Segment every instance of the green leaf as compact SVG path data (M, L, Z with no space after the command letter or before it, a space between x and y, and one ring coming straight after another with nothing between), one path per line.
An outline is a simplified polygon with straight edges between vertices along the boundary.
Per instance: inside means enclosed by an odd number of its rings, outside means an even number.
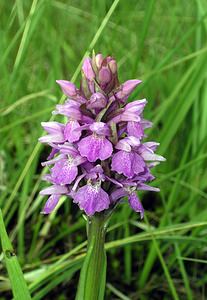
M6 231L4 223L2 213L0 208L0 236L2 248L6 265L12 288L13 295L15 300L27 300L31 299L31 297L20 266L16 255L13 248Z

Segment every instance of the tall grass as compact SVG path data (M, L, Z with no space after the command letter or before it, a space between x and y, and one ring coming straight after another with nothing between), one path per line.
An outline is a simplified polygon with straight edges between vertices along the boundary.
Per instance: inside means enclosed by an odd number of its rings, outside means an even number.
M143 83L133 97L139 99L146 97L149 103L144 117L153 121L155 125L149 132L150 138L160 141L159 153L167 157L167 162L156 169L157 179L154 184L162 189L156 196L146 192L140 196L146 209L144 222L140 222L138 216L125 205L120 206L112 218L107 236L108 267L106 299L191 299L206 299L207 269L206 243L207 221L207 171L206 167L207 147L207 2L203 0L178 0L166 1L144 0L118 1L102 0L72 1L48 0L25 0L8 1L0 0L1 17L0 22L0 71L0 203L6 227L20 264L33 299L74 299L78 275L85 253L85 223L77 208L69 199L63 198L56 211L48 217L42 216L40 212L45 200L37 194L42 187L40 162L47 156L47 149L37 144L37 139L42 133L40 122L49 120L55 104L65 100L55 83L56 78L78 81L81 61L92 50L115 56L118 61L122 81L132 78L142 79ZM16 284L11 272L7 273L2 255L0 255L0 299L11 299L11 286ZM0 234L3 239L7 237L1 225Z

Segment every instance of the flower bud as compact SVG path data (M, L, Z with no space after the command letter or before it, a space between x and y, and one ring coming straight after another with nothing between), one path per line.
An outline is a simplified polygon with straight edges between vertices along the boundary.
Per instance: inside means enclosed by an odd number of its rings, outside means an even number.
M116 74L117 72L117 64L115 60L111 60L109 63L109 67L112 73L112 74Z
M104 85L110 82L110 81L112 77L110 70L106 67L102 67L99 72L99 81L100 85Z
M82 68L82 70L87 80L88 79L89 81L93 81L95 77L95 74L92 67L91 60L90 58L86 58L84 61Z
M96 65L98 69L100 69L103 61L103 57L102 54L97 54L95 58Z

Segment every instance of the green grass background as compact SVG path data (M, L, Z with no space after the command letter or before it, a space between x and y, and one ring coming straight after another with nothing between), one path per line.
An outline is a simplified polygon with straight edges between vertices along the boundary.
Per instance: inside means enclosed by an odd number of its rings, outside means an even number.
M39 214L46 199L38 195L41 188L47 185L40 180L42 170L40 163L48 155L48 148L37 143L37 139L42 133L40 122L49 120L56 104L63 100L61 92L55 82L56 78L72 80L78 83L80 76L80 64L83 57L93 49L106 55L111 54L118 60L120 81L136 78L144 80L142 84L130 99L148 98L148 104L144 116L154 122L154 127L148 131L149 140L155 140L160 142L159 154L165 155L167 161L157 168L154 173L158 178L153 184L161 188L160 194L146 193L140 194L146 212L144 221L140 221L139 217L124 204L120 206L113 216L107 236L108 267L107 276L106 299L139 300L168 299L207 299L207 172L206 168L207 146L207 0L114 0L73 0L69 1L53 0L20 0L12 1L0 0L0 178L0 203L6 228L16 253L33 299L74 299L79 272L85 252L85 222L76 206L68 199L63 198L57 210L48 217ZM0 300L12 299L11 286L21 289L20 273L10 272L9 277L6 268L16 270L11 260L5 266L5 259L0 254ZM1 222L0 232L3 250L9 245ZM26 295L20 299L29 299Z

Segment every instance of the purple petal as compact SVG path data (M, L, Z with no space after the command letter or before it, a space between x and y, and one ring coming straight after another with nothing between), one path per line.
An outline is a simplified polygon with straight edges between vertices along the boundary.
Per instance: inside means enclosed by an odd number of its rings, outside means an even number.
M47 132L52 134L55 133L59 132L63 132L65 125L54 121L50 121L52 122L41 122L41 124L45 131L47 131Z
M62 90L65 95L71 97L76 96L77 92L76 86L72 83L68 81L64 80L56 80L56 81L60 86Z
M91 127L89 127L91 131L92 131L98 135L102 135L107 136L105 135L110 135L110 130L108 126L108 125L103 122L94 122L94 123L89 126Z
M166 161L166 159L162 156L156 154L144 152L140 155L142 156L144 160L149 161Z
M64 144L58 145L57 146L59 150L62 154L68 154L72 156L77 156L79 154L77 149L76 148L74 144L72 144L65 142Z
M46 203L43 209L42 214L50 214L54 209L58 203L60 196L61 195L51 195L46 202Z
M56 105L56 110L52 113L55 114L59 114L64 115L74 120L80 120L82 119L82 115L80 111L80 103L79 103L76 101L71 99L65 102L65 103L60 105Z
M38 139L40 141L38 142L45 143L63 143L65 140L64 136L61 132L61 134L49 134L45 136L43 136Z
M133 149L131 148L135 148L140 145L140 141L137 137L131 136L124 138L120 140L119 141L116 145L115 148L121 150L123 150L129 152Z
M105 177L103 169L101 165L97 164L96 166L91 168L91 169L87 171L86 178L89 179L96 180L97 182L97 180L101 181L105 181L105 178L107 177Z
M76 131L75 129L80 128L80 124L75 120L71 120L73 121L69 121L66 125L64 132L65 139L72 143L78 141L80 139L81 133L80 131Z
M133 194L132 192L129 196L129 203L132 209L135 211L140 213L141 219L143 218L144 214L144 210L142 205L137 196L135 192Z
M116 189L115 191L111 193L110 198L112 202L115 202L119 199L128 195L128 192L123 188L119 188L121 189Z
M104 177L114 184L120 187L123 187L122 183L121 183L115 179L107 176Z
M138 149L139 154L145 153L154 154L154 152L157 148L159 145L159 143L153 142L148 142L141 144L139 148Z
M110 69L112 73L112 74L116 74L117 72L117 64L115 60L113 58L108 64Z
M141 83L141 82L142 81L134 79L136 80L129 80L125 82L125 83L121 85L120 89L115 95L117 96L115 97L119 99L120 100L124 103L136 87L137 85Z
M48 157L47 156L47 160L52 160L50 159L54 158L55 154L56 154L60 151L58 149L54 148L53 147Z
M107 101L106 97L102 94L98 92L93 94L91 95L93 96L91 96L89 101L87 103L87 108L92 109L96 109L94 108L101 109L105 107L106 107L107 103Z
M67 187L65 186L58 185L55 185L51 186L47 188L46 188L41 191L40 192L41 195L55 195L64 194L68 194L69 191Z
M144 131L141 124L138 122L130 122L132 121L128 122L127 127L127 131L130 136L133 136L139 138L139 139L143 137L144 135Z
M153 125L153 123L147 120L142 119L141 123L143 128L146 129L147 128L151 128Z
M102 54L98 54L95 56L95 60L97 68L100 69L103 61L103 57Z
M141 114L143 111L144 107L147 103L147 101L144 97L144 99L138 100L133 101L129 103L125 106L125 110L131 111L132 112L136 112L137 114Z
M141 183L138 185L138 190L149 191L158 192L161 190L158 188L154 187Z
M82 174L76 178L76 180L74 184L73 185L71 193L72 193L71 196L72 198L73 196L73 194L76 190L80 181L86 176L86 173L82 172L84 173Z
M113 155L112 160L112 170L113 170L120 174L124 174L126 177L131 178L135 175L136 175L144 171L145 165L145 163L143 159L137 153L133 152L120 151Z
M108 194L99 186L93 185L88 184L80 188L74 196L74 202L78 204L80 208L80 209L84 210L86 214L90 216L97 212L103 211L104 210L109 208L110 202Z
M90 58L86 58L83 63L82 69L87 79L91 81L95 78L95 74L92 67L91 63L91 59Z
M63 159L64 157L65 159L65 155L61 154L62 155L56 156L56 157L52 159L41 163L42 166L48 166L54 164L59 161Z
M86 157L91 162L95 162L97 159L104 160L110 157L112 153L113 149L111 142L106 139L106 138L102 136L98 136L94 134L93 134L82 139L78 144L78 148L81 155L81 156Z
M45 131L47 131L49 134L45 136L40 137L39 140L40 142L45 143L51 143L49 142L57 143L61 143L65 141L64 135L63 133L65 125L62 124L57 122L42 122L41 124Z
M143 173L142 173L138 175L133 179L136 181L143 181L141 182L151 181L155 179L155 178L150 172L149 168L146 167Z
M140 116L143 111L144 107L145 106L147 102L146 99L141 99L143 100L137 100L129 103L125 106L124 110L121 115L121 117L120 115L121 121L129 121L140 122L141 120Z
M110 70L106 67L102 67L99 72L99 81L101 85L104 85L108 83L112 78Z
M134 79L130 80L129 80L125 82L122 86L122 91L126 94L131 94L132 92L137 86L139 84L143 81L135 79Z
M65 184L69 184L73 182L76 177L78 173L78 169L76 165L75 167L72 161L71 163L68 159L62 159L62 160L57 162L51 170L51 176L55 184L61 184L59 185Z

